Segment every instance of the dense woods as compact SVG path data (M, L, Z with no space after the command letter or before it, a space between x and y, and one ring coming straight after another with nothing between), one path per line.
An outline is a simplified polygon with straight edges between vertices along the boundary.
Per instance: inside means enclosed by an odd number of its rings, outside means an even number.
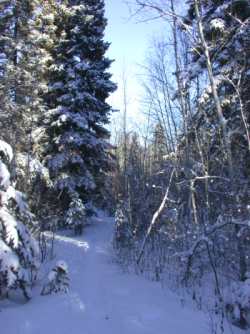
M116 214L116 226L115 247L122 263L128 267L133 263L136 270L156 280L167 281L176 288L185 286L200 307L207 302L206 290L213 289L218 311L222 317L227 313L233 323L243 328L249 327L249 304L246 300L246 292L249 288L249 253L250 249L249 210L250 153L249 128L250 115L249 102L249 22L250 6L249 1L189 1L185 13L179 2L169 0L163 3L155 1L137 1L137 12L144 20L165 19L170 36L156 37L153 41L144 66L145 77L143 107L147 115L148 129L131 134L125 122L117 143L117 175L113 178L116 197L119 202Z
M155 36L148 50L143 69L143 97L140 106L145 116L145 124L139 129L129 129L125 72L123 83L124 98L119 131L111 142L108 127L113 110L106 99L117 89L111 78L110 67L112 62L106 55L109 45L104 38L106 24L104 0L8 0L0 2L0 299L9 298L15 290L29 300L44 261L48 255L46 233L69 229L76 235L82 235L89 218L101 208L115 216L113 246L116 259L122 267L166 284L177 292L190 295L199 309L210 308L221 320L220 330L223 332L225 318L242 329L250 329L250 77L250 0L188 0L183 7L182 1L135 0L132 4L133 17L147 21L163 19L167 34ZM69 290L68 265L60 260L49 274L49 281L43 286L42 295Z

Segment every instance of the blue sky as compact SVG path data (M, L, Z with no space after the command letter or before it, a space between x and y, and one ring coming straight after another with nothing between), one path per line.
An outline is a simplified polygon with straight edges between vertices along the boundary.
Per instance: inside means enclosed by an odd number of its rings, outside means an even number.
M143 63L146 55L150 40L155 33L160 31L162 24L160 21L153 21L145 23L138 23L136 19L131 19L129 10L124 0L106 0L106 16L108 20L108 25L106 29L106 40L112 43L107 54L110 58L115 60L110 71L113 73L113 79L118 85L118 91L111 96L110 101L113 107L122 110L121 78L124 66L126 70L129 104L128 108L131 122L141 122L141 115L138 111L139 107L139 101L142 94L139 79L140 67L137 65Z

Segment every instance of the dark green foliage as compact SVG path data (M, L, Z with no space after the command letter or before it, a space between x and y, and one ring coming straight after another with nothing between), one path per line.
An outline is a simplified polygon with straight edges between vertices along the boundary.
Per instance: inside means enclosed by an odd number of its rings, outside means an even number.
M71 200L70 193L77 192L82 200L90 199L103 186L105 174L109 169L109 156L108 152L109 146L107 142L110 133L103 126L108 123L111 107L105 102L110 93L114 91L115 86L110 80L111 75L107 71L112 61L104 57L109 45L103 41L106 22L104 15L104 1L79 1L59 6L58 11L59 15L55 21L56 27L57 42L56 47L53 51L53 63L49 69L49 90L46 96L48 111L44 120L48 142L44 151L44 159L48 167L56 189L60 195L63 210L67 209Z

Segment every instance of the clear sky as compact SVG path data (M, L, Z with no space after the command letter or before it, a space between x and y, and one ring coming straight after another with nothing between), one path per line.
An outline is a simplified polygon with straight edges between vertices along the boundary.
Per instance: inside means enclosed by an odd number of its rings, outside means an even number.
M118 85L118 90L110 97L110 102L114 108L122 110L123 106L122 99L122 80L121 80L123 68L125 68L127 79L128 93L129 101L128 112L130 116L130 121L135 122L140 122L142 115L138 112L139 106L139 101L142 95L140 84L139 73L142 71L138 65L143 63L146 55L150 40L155 33L163 29L163 24L159 21L153 21L145 23L138 23L138 19L132 19L130 14L129 9L124 0L105 0L106 6L106 16L108 20L108 25L106 29L106 40L112 43L107 55L115 61L112 66L111 71L113 74L113 79Z

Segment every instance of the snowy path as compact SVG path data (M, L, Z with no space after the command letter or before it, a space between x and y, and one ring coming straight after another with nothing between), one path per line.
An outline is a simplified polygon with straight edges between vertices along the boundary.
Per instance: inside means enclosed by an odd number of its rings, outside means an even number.
M95 225L86 230L83 237L79 239L57 236L56 241L56 249L61 258L67 261L70 270L71 286L69 295L57 295L41 297L37 294L32 301L24 305L16 306L8 302L0 312L1 334L142 334L209 334L209 328L208 320L203 314L181 306L176 296L165 289L161 289L160 285L146 280L142 277L123 273L119 267L111 261L110 250L110 240L112 233L112 222L107 219L103 221L96 221Z

